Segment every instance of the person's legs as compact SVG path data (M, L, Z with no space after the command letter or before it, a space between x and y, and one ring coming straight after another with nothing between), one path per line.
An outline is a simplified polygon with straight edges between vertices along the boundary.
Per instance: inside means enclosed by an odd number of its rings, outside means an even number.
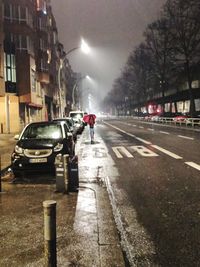
M90 131L91 143L95 142L94 141L94 128L90 128Z

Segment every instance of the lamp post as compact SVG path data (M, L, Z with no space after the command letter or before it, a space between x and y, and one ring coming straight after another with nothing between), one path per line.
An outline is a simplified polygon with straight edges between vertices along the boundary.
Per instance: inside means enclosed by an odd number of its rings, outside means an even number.
M87 79L89 80L91 78L87 75L85 76L83 76L78 79L77 80L74 85L72 91L72 109L74 109L75 105L75 92L78 87L78 83L82 80L86 78Z
M59 112L59 117L61 117L62 119L64 112L64 98L65 96L64 91L61 85L61 70L63 67L64 62L67 58L68 55L74 51L78 49L80 49L86 54L88 54L90 51L90 49L87 43L82 39L81 41L81 45L77 47L75 47L71 49L66 53L65 54L63 58L60 58L60 62L58 72L58 77L59 97L59 103L60 107ZM73 88L72 93L72 100L74 97L74 92L76 88L77 84L77 82L76 82ZM74 105L74 101L73 99L73 103Z

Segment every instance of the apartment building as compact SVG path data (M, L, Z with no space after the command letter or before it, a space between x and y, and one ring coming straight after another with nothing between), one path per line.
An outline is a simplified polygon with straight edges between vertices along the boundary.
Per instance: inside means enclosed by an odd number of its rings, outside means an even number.
M60 65L60 57L62 57L59 51L58 35L55 21L50 4L50 0L0 0L1 17L0 18L0 78L0 106L2 111L0 115L0 131L5 133L8 132L18 132L29 122L45 120L50 120L54 117L57 117L60 112L59 99L60 94L59 89L58 72ZM65 84L64 91L68 90L67 85L69 77L64 77L63 83ZM63 101L64 111L66 106L66 101Z

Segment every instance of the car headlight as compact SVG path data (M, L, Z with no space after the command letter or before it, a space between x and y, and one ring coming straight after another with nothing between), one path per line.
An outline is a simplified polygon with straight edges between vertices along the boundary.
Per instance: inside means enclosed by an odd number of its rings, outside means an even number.
M58 143L54 148L54 152L57 152L62 150L63 146L63 144Z
M23 150L24 152L23 148L19 147L21 146L16 145L15 148L15 152L18 154L22 154L23 156Z

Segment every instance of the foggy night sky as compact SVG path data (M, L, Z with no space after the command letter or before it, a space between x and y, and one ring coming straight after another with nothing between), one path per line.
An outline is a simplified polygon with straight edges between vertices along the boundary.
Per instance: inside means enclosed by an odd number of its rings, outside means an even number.
M157 19L161 8L166 0L51 0L51 4L56 21L58 32L59 41L63 44L66 52L75 47L79 46L81 37L87 41L91 48L91 53L88 55L83 54L81 50L77 50L68 55L68 58L73 70L82 74L91 76L94 80L93 84L85 81L84 86L94 91L103 97L107 92L111 90L114 79L119 76L127 60L129 54L143 39L143 33L148 23Z

